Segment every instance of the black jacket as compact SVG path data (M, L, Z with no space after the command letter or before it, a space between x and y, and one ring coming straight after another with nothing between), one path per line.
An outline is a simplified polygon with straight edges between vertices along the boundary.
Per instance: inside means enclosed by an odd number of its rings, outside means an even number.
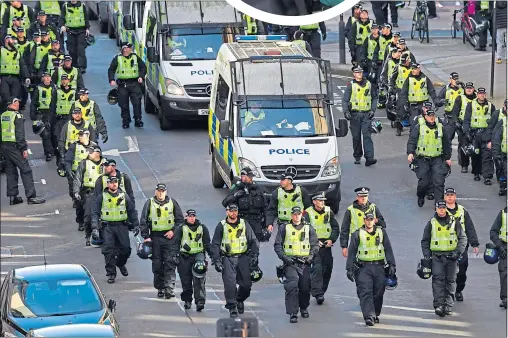
M506 249L507 243L501 240L499 232L502 226L502 212L507 213L507 207L506 207L500 211L494 221L490 230L490 238L493 244L494 244L498 247L505 247Z
M58 51L58 55L51 49L42 59L40 65L39 72L38 70L37 77L40 78L41 78L43 73L47 71L48 67L49 57L50 54L53 55L57 56L57 58L60 58L61 56L61 61L63 64L63 59L64 53L60 51ZM53 69L55 68L53 67L49 67ZM52 72L56 73L58 72L54 71Z
M45 25L41 25L43 24L38 20L32 22L27 32L27 36L30 40L31 39L33 38L33 34L38 31L44 30L53 32L57 38L60 42L62 52L64 49L63 43L62 45L63 40L60 33L55 25L47 19Z
M221 203L225 207L232 203L237 204L239 211L239 217L250 219L257 218L260 220L264 218L268 205L263 193L263 192L255 182L251 184L245 184L240 181L234 184L231 188L229 193Z
M175 245L174 250L180 252L181 243L183 232L183 227L189 227L191 231L196 231L199 225L201 225L203 229L202 241L204 252L206 252L211 259L212 257L210 246L210 236L209 231L206 225L202 224L199 219L196 219L195 223L192 225L185 221L179 226L174 229L174 237L173 237Z
M359 84L362 88L366 86L369 81L367 79L363 78L361 82L359 82L354 79L347 83L347 85L342 98L342 108L344 112L353 112L352 107L350 107L350 103L352 92L352 87L353 83ZM377 86L371 84L371 111L375 111L377 106L378 97L377 92Z
M273 225L274 220L277 218L278 212L278 188L272 192L271 196L270 201L266 215L266 225ZM308 207L313 206L308 192L306 188L300 185L302 196L302 200L304 207L303 209L307 209ZM293 183L293 189L286 191L292 194L298 185Z
M120 187L123 179L123 181L126 194L130 197L131 201L135 204L135 199L131 181L128 175L125 173L120 172L117 168L113 176L119 177L119 185ZM103 184L103 179L102 181L103 176L112 176L110 175L104 174L99 176L95 184L94 192L96 196L102 193L106 187Z
M15 145L15 147L21 151L24 151L28 149L27 143L25 135L25 131L24 118L22 113L18 111L15 118L14 122L15 130L15 137L16 141L14 142L2 142L0 136L0 143L3 146L11 145ZM0 130L0 134L1 136L1 132ZM6 110L9 111L9 109Z
M499 122L499 118L500 114L504 114L506 117L506 112L503 107L492 112L492 115L488 123L487 134L484 139L486 140L484 141L489 141L493 138L494 134L497 130L497 128L502 126L502 122L500 125Z
M140 233L143 238L156 237L163 237L167 231L152 231L152 223L149 217L150 211L151 199L148 199L145 203L141 214L140 223ZM172 200L173 204L173 211L174 215L175 225L174 229L181 226L184 221L183 214L181 208L176 200L166 196L165 200L161 202L154 198L155 202L160 205L164 205L168 203Z
M72 174L72 165L74 161L76 148L79 141L75 141L69 145L69 149L65 152L65 154L63 158L63 163L67 174L70 175ZM90 141L89 145L84 147L86 148L98 146L96 142Z
M116 79L116 71L118 66L118 62L117 57L119 56L123 56L120 54L116 56L112 59L112 60L108 70L108 81L110 82ZM137 59L139 73L139 77L143 79L145 78L147 70L146 65L139 56L138 56L134 53L133 53L126 58L136 57ZM131 79L137 81L137 77L136 79ZM124 80L119 80L122 81L126 81Z
M274 250L278 257L280 259L284 262L288 262L289 257L284 254L283 244L285 240L286 230L286 224L279 227L274 243ZM318 254L319 250L318 238L314 229L311 225L309 231L310 253L309 258L313 258ZM293 225L296 230L301 230L306 223L302 218L302 222L298 225ZM287 224L292 224L291 222Z
M356 39L358 27L365 29L369 32L370 35L371 31L371 30L368 25L373 21L369 19L368 21L364 22L362 22L359 18L358 20L354 22L351 26L350 35L350 39L348 39L348 44L350 51L356 52Z
M479 243L477 235L474 224L472 220L468 211L464 208L464 221L465 233L467 238L468 244L472 246L473 247L479 247L480 243ZM457 202L454 209L447 208L450 213L455 214L457 211L459 204L458 206ZM467 250L467 245L466 248Z
M54 118L55 114L57 95L57 90L56 86L52 83L48 86L46 86L42 83L38 85L45 88L52 87L50 107L48 111L44 111L44 114L48 114L49 120L50 122ZM39 100L39 91L37 87L36 87L32 94L30 109L30 116L33 121L39 118L38 114Z
M359 244L359 235L360 231L358 228L351 236L351 237L348 249L348 255L346 265L346 270L350 270L353 269L353 266L357 259L357 256ZM385 260L387 264L395 266L396 264L392 247L388 236L386 230L382 228L383 237L383 241L382 243L384 248L385 254ZM377 227L373 228L376 229Z
M455 102L451 113L453 122L454 121L457 121L459 117L461 111L463 107L462 107L462 96L459 95L455 100ZM474 95L469 95L463 94L469 99L475 99L476 97L476 92L472 94ZM464 107L464 108L468 108L466 107Z
M95 203L92 203L91 220L92 229L99 229L99 220L101 216L102 205L103 199L103 194L101 194L95 198ZM125 196L128 221L132 224L133 228L139 226L138 214L132 202L126 193ZM109 194L114 197L118 196L119 193L124 192L119 188L116 193L112 194L106 188L104 193Z
M424 257L432 257L432 252L430 248L432 231L432 227L431 220L429 220L425 227L421 243L422 252ZM460 220L456 219L455 222L455 229L457 236L458 241L457 248L453 251L462 254L466 248L468 240L465 233L463 232L462 227ZM446 226L451 223L451 216L447 214L444 218L439 217L437 213L433 216L441 225Z
M221 249L221 243L222 243L224 227L220 221L215 228L214 236L212 238L210 250L212 254L212 258L214 262L218 261L221 256L225 254ZM247 221L245 221L245 233L247 241L248 251L245 253L254 256L259 256L259 243L252 229ZM234 228L238 227L240 220L238 217L235 223L227 223Z
M426 77L426 83L428 94L436 106L437 104L437 96L433 85L432 82L422 71L419 75L415 76L411 74L409 74L408 78L405 80L400 92L400 96L397 101L399 109L405 104L409 104L408 100L409 92L409 78L414 78L421 81L422 77Z
M472 102L467 105L464 118L463 127L463 132L468 135L471 131L472 106ZM488 127L484 129L481 130L484 130L482 140L486 142L490 140L490 137L488 131ZM491 106L491 114L495 113L496 108L495 107L493 103ZM483 103L479 103L484 106L490 102L486 98ZM478 99L476 99L476 100L479 104ZM492 119L492 115L491 116L491 121ZM489 122L490 124L490 119Z
M22 82L26 79L30 77L29 74L27 66L25 62L25 58L22 54L21 57L19 59L19 67L20 71L19 73L19 77ZM0 47L1 48L7 48L5 47ZM11 51L10 49L7 50ZM14 50L16 50L15 47ZM1 70L0 72L1 74Z
M60 136L58 143L58 150L60 151L61 157L62 158L64 158L66 153L65 146L66 141L67 137L67 133L69 124L70 123L77 127L79 129L84 129L85 123L86 122L82 119L80 123L78 125L74 120L70 119L69 123L65 123L62 128ZM89 138L91 142L96 142L96 134L94 129L90 124L87 130L91 133Z
M348 210L346 210L343 218L342 225L340 231L340 244L342 248L348 248L348 243L350 239L351 216L351 212ZM386 223L382 214L378 206L376 204L374 208L375 210L375 214L378 220L375 226L381 226L382 228L386 228ZM361 205L355 200L352 204L354 208L359 210L365 213L369 209L372 204L369 200L365 205Z
M89 189L94 189L92 188L88 188L84 187L83 182L84 175L86 170L86 165L87 161L91 161L94 165L100 166L103 159L102 156L97 163L91 160L87 159L82 160L79 164L77 169L74 175L73 184L73 192L74 194L81 193L82 190Z
M416 153L417 145L420 134L420 128L416 127L411 128L410 135L407 144L407 155L412 154L416 157ZM444 124L443 127L442 144L443 148L442 153L443 160L449 160L451 157L451 142L446 132L444 132ZM437 121L432 125L426 122L427 126L432 129L437 129Z
M353 23L353 16L350 16L347 21L346 25L345 26L344 32L345 36L349 42L350 38L351 40L351 31ZM355 21L359 20L359 17L357 17Z
M69 1L62 6L62 10L60 20L60 26L66 26L66 15L67 13L66 8L78 8L83 5L83 11L85 22L85 23L84 27L78 28L70 28L66 27L69 29L78 31L81 30L89 29L90 27L89 17L87 9L83 2L79 1L75 4L73 4Z
M96 101L94 101L93 111L94 111L96 126L96 131L100 134L104 136L108 135L106 124L100 109ZM85 107L87 107L89 103L90 105L90 101L91 100L87 101L85 106L85 102L79 102ZM73 103L70 109L71 113L73 111L75 107L75 103Z
M506 161L507 158L505 153L503 153L501 148L503 135L503 122L499 120L494 130L492 140L492 146L491 148L492 152L492 156L494 160Z
M4 13L2 21L2 28L1 32L2 40L0 43L0 45L4 45L4 38L8 29L12 23L10 19L10 13L12 6L13 5L8 4L7 8ZM28 17L31 23L35 21L35 17L33 9L29 6L26 6L28 10L28 13L25 13ZM24 3L21 5L23 6L26 4Z
M330 238L326 239L322 239L318 238L320 240L330 240L334 243L336 242L339 236L340 230L340 229L339 225L333 213L330 209L330 218L329 222L331 227L331 231ZM309 215L306 211L303 216L306 222L310 224L311 224ZM322 214L325 212L325 211L324 207L321 211L319 211L314 207L312 207L317 213Z

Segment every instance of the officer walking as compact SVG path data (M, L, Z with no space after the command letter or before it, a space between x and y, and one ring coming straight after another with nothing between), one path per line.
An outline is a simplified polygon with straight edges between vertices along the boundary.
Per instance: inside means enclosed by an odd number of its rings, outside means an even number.
M100 237L99 231L100 227L104 227L103 232L104 243L101 251L105 258L105 265L107 280L110 284L115 282L116 274L116 267L118 267L122 276L128 276L128 271L125 265L131 253L129 234L130 227L134 228L139 226L138 215L131 200L118 186L118 179L114 177L110 177L108 181L108 186L101 195L97 196L95 202L92 206L92 237L96 238Z
M385 265L388 265L388 276L394 276L396 272L396 264L390 240L385 229L376 225L376 215L369 212L364 214L364 225L352 234L348 250L346 266L347 273L347 277L352 283L356 281L357 293L366 326L373 326L378 323L382 308L385 289Z
M355 159L355 164L360 164L362 155L366 158L365 166L370 166L377 163L377 159L374 158L374 148L371 136L371 126L377 104L377 88L371 84L369 80L363 78L363 69L357 66L353 71L354 78L347 87L342 98L342 106L344 110L344 114L345 118L351 121L350 128L353 139L353 155ZM362 147L362 135L363 137L363 150Z
M232 187L227 197L222 201L222 205L226 207L230 204L236 204L239 209L239 217L247 220L255 234L257 239L261 242L268 241L270 237L270 233L267 231L265 223L265 216L267 208L267 204L263 192L253 180L255 176L251 168L245 167L241 172L241 181L235 183Z
M45 128L41 134L43 148L46 159L46 161L51 161L56 149L53 147L52 136L52 123L54 122L56 99L57 101L57 89L51 81L50 73L45 72L42 77L42 82L37 87L33 94L31 102L31 109L30 114L32 120L40 120L45 124Z
M461 205L456 202L456 192L454 188L446 188L445 193L445 199L448 213L456 219L460 221L463 231L466 235L467 239L466 247L458 261L459 267L456 282L457 285L455 295L455 300L462 302L463 300L462 290L463 292L467 278L466 274L468 266L468 251L469 245L472 245L474 253L479 253L479 243L474 224L467 210Z
M86 50L87 45L86 40L86 36L90 35L90 30L89 18L87 14L87 10L83 2L75 0L70 1L65 3L62 8L62 14L60 23L61 27L61 33L67 32L67 49L72 58L75 67L79 68L82 73L86 72L87 65Z
M348 19L345 26L344 32L345 36L348 40L348 42L351 38L351 30L352 26L356 21L360 20L360 15L363 8L361 4L359 3L358 3L353 6L352 10L352 14Z
M354 22L351 27L351 37L348 41L353 66L361 65L361 58L362 54L363 44L370 34L371 32L372 21L369 18L368 10L362 9L360 15L360 19Z
M53 124L52 137L53 147L55 151L57 167L59 166L59 176L65 176L65 172L61 166L62 165L64 150L60 148L59 143L62 131L68 123L70 119L70 108L76 97L76 91L69 86L69 77L65 74L61 74L61 84L57 88L56 94L57 93L55 109L55 120Z
M476 94L474 84L471 82L467 82L465 85L464 93L456 98L451 115L453 120L457 121L456 126L456 130L458 137L459 146L460 151L458 151L458 162L461 167L461 173L467 173L470 160L468 155L462 150L468 143L468 141L464 134L463 129L463 124L465 113L468 103L470 103L476 98Z
M313 207L306 208L304 218L306 223L310 224L315 230L318 241L319 250L317 255L315 255L311 271L311 295L316 298L317 304L320 305L325 301L324 295L327 291L333 268L333 258L331 249L333 245L338 239L340 230L339 225L332 212L329 206L325 206L326 197L323 191L312 196Z
M290 317L290 323L297 323L298 319L298 310L303 318L309 318L308 307L310 303L311 289L311 265L313 261L318 254L319 247L316 232L313 227L302 218L302 210L298 205L291 208L291 221L280 226L274 244L274 248L276 255L284 262L284 273L286 277L284 284L285 292L285 302L286 312Z
M478 88L477 93L477 98L467 105L464 118L463 131L468 141L473 143L475 147L475 154L471 157L472 165L472 171L475 181L480 181L480 175L483 176L485 185L491 185L491 181L494 173L494 166L491 151L487 145L490 140L490 136L488 132L488 125L493 113L496 109L494 105L486 99L486 92L485 88Z
M266 225L267 223L267 229L271 234L276 219L278 224L291 221L291 210L294 206L298 206L303 210L312 206L311 200L308 192L306 188L293 182L297 174L295 169L290 167L280 176L280 187L273 191L270 199L270 203L268 207Z
M500 211L493 224L490 230L490 238L499 251L499 258L500 256L498 267L499 274L501 287L500 290L500 296L501 300L500 307L507 308L507 240L508 242L507 233L507 207L506 207Z
M43 0L45 1L38 1L35 6L35 9L39 14L40 17L42 11L47 17L48 21L56 27L60 22L61 12L61 8L60 1L49 1Z
M350 237L354 232L362 227L364 223L364 217L366 213L370 213L374 215L375 226L386 228L386 223L377 205L369 201L369 196L370 188L366 187L360 187L353 190L356 194L356 199L347 209L344 215L340 232L340 243L342 250L343 257L348 257L348 245Z
M117 177L119 182L119 186L129 197L135 205L135 200L131 180L127 174L119 171L116 167L116 161L113 159L109 159L103 163L104 173L97 179L94 190L96 195L101 194L103 190L107 187L107 179L110 177Z
M505 124L508 103L508 99L505 99L503 107L494 111L488 125L487 138L488 139L487 148L491 149L495 166L496 177L500 187L499 195L503 196L506 189L506 175L503 176L503 166L502 161L498 161L501 156L498 155L502 152L498 152L496 156L494 154L493 145L494 141L494 137L499 129L501 129ZM502 138L502 134L499 134L497 142L501 142ZM500 150L500 148L497 149Z
M417 190L418 206L423 207L427 193L429 200L438 199L442 199L444 195L444 186L446 176L452 165L451 159L451 143L444 131L443 125L436 119L434 110L428 110L425 114L424 120L419 119L417 123L411 130L407 145L408 162L416 166L415 171L418 181Z
M74 102L71 107L71 111L74 111L75 107L81 109L82 113L83 120L91 124L91 125L97 133L101 135L102 142L105 143L108 141L108 134L105 122L99 107L97 103L93 100L89 100L89 93L88 89L83 88L78 91L77 95L79 99Z
M60 46L60 40L51 40L51 50L42 58L39 71L39 74L42 74L42 72L47 72L51 75L57 72L57 70L63 63L64 55L61 51Z
M192 304L193 294L196 307L196 311L201 312L204 308L206 297L206 292L205 285L207 275L196 275L196 269L203 271L201 274L206 274L207 264L205 261L205 251L211 258L210 243L210 236L208 228L197 219L195 209L190 209L186 211L185 220L181 227L175 228L175 244L180 256L180 263L178 267L178 273L181 281L182 287L181 299L184 303L184 309L190 309Z
M399 48L401 54L400 58L400 62L393 72L391 78L389 78L389 89L388 91L389 95L396 95L397 106L396 129L396 135L400 137L403 130L402 121L406 119L406 112L401 112L400 110L401 102L400 104L401 91L403 86L411 71L410 63L411 63L410 57L406 54L402 54L402 52Z
M73 187L74 199L82 205L83 209L83 218L85 230L85 245L90 246L91 244L90 239L92 231L91 222L91 215L92 205L95 197L94 192L95 183L98 178L103 172L103 164L105 160L101 155L101 149L97 146L92 146L87 149L88 154L88 158L81 161L79 164L74 176Z
M143 95L144 81L146 74L146 66L140 57L132 53L132 44L127 43L122 46L122 53L114 57L108 70L108 78L111 86L118 85L118 99L121 110L122 126L125 129L129 128L131 120L129 105L129 98L132 103L134 118L136 127L143 127L141 107L141 100Z
M425 227L421 242L422 252L425 260L432 260L432 281L433 303L436 315L442 317L452 314L451 308L454 306L454 298L456 290L456 280L458 269L458 265L457 261L463 253L467 244L467 238L460 223L460 219L457 219L448 213L446 201L440 199L436 203L436 210L435 214L429 221Z
M8 6L3 14L2 22L3 26L3 31L6 31L7 27L12 21L14 17L22 18L23 24L23 28L27 29L30 27L30 23L34 21L34 13L32 8L26 5L23 5L21 1L10 1L10 6Z
M507 192L507 183L506 179L507 175L507 141L506 134L507 130L506 117L506 108L508 100L505 100L505 105L503 110L499 114L501 117L494 128L491 146L492 148L492 153L494 161L496 164L496 171L499 183L499 196L505 196ZM500 179L504 176L504 180Z
M385 59L389 56L389 51L395 48L399 49L400 34L400 32L393 32L392 34L392 38L390 42L388 42L387 46L386 46L384 55Z
M361 65L365 73L373 72L376 76L377 68L378 70L377 56L375 53L376 49L379 48L379 41L380 37L379 32L379 27L377 24L373 23L371 27L371 33L368 37L364 42L361 50L362 54L361 59ZM372 79L369 73L369 79L377 84L377 78L375 75Z
M158 291L157 296L160 298L164 297L168 299L176 296L174 292L176 276L175 270L180 263L178 252L174 235L177 228L181 226L184 221L183 213L177 201L167 195L167 189L166 185L162 183L157 183L154 196L146 201L143 208L140 221L140 232L145 241L152 243L152 271L154 275L154 280L153 285Z
M248 222L238 216L238 206L235 204L229 204L226 209L227 217L217 224L211 244L210 250L216 271L222 274L222 278L224 286L224 295L226 302L225 306L229 311L231 318L235 318L240 314L244 314L244 302L250 295L252 284L251 275L251 270L258 267L259 244L253 231Z
M7 35L11 35L11 36L15 37L19 27L24 29L23 24L23 18L21 17L13 17L12 20L12 25L3 30L1 36L4 37Z
M380 36L378 45L373 53L378 56L373 60L377 63L378 75L381 71L383 67L383 63L387 56L386 53L390 57L389 53L390 49L387 48L389 44L393 41L392 26L390 23L386 23L380 27L381 31L381 36Z
M27 54L27 60L30 60L29 66L30 68L30 78L37 84L39 80L38 75L43 57L51 50L51 42L49 38L49 34L47 30L40 30L41 39L40 43L35 42L35 46L30 51L28 56ZM39 32L34 32L34 38L38 33Z
M450 141L454 140L456 125L456 117L452 114L455 103L457 98L464 94L464 85L459 80L459 74L456 72L452 72L450 75L449 84L441 89L437 97L439 104L444 104L444 117L446 122L444 126L446 132Z
M61 84L61 79L63 75L67 75L69 79L69 86L73 88L76 91L80 90L85 88L82 74L77 68L72 66L72 57L69 55L65 55L63 61L63 65L56 70L53 75L53 81L57 84L58 88Z
M316 58L321 58L321 38L324 42L327 37L327 31L326 26L324 22L321 22L308 25L300 25L299 30L304 32L305 39L309 44L311 48L312 52L312 56Z
M62 128L58 147L62 158L64 158L66 152L69 148L70 144L78 140L78 132L81 130L88 130L90 133L90 139L95 142L96 140L95 130L93 128L89 123L82 118L82 112L80 108L75 108L71 113L71 118Z
M23 203L23 199L19 196L18 183L18 168L25 190L25 194L28 204L40 204L45 203L45 199L36 196L36 192L33 177L32 170L27 159L28 157L28 147L25 135L23 115L19 111L20 100L16 98L7 100L7 110L1 114L1 139L0 148L5 160L5 166L7 194L10 200L10 205L14 205Z
M4 40L5 44L4 46L0 47L0 95L5 101L12 97L21 97L22 92L21 89L21 81L23 81L26 86L30 85L30 81L27 68L24 59L20 54L15 47L15 41L13 36L7 35Z
M59 32L57 25L56 25L48 19L47 13L43 10L39 10L37 13L37 20L33 22L28 30L28 36L31 37L35 32L44 30L48 32L50 40L58 40L60 43L60 47L63 53L63 40L62 36ZM51 1L43 1L44 3L49 2L53 2Z

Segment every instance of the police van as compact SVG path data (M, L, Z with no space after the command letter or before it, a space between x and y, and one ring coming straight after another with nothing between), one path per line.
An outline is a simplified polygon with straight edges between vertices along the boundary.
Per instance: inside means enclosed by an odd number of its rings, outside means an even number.
M333 99L330 62L312 57L306 50L286 40L286 36L271 35L267 36L235 36L235 42L222 45L215 62L210 103L209 129L212 183L215 188L231 187L234 176L238 175L243 167L251 167L256 181L267 195L279 186L279 176L287 170L296 174L295 183L305 186L311 193L325 190L328 203L334 212L338 212L341 195L340 188L341 174L337 138L347 136L348 126L346 119L339 119L337 129L331 111Z
M123 15L123 25L126 30L135 32L133 40L137 43L136 53L147 62L146 88L144 101L146 113L158 114L161 130L171 129L176 120L208 119L209 105L214 63L219 49L223 43L234 41L234 36L243 32L241 15L225 1L204 1L147 1L139 5L135 2L130 5L138 15L134 17L130 15ZM138 10L143 9L143 16Z

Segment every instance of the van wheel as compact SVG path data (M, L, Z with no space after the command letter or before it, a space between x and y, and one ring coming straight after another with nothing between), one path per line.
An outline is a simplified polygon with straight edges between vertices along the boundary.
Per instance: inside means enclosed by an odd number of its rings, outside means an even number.
M341 197L340 182L336 184L338 184L338 189L336 198L330 201L330 207L334 214L336 214L339 212L340 206Z
M163 113L162 108L158 110L158 114L160 126L160 129L166 131L164 130L169 130L173 128L174 124L174 122L166 118Z
M108 25L107 29L108 37L112 39L114 39L116 36L113 25L112 25L110 21L108 19L108 24L106 25Z
M145 112L148 114L155 114L157 113L157 109L155 105L153 103L150 98L146 93L144 98L145 108Z
M215 156L213 153L212 158L211 169L212 183L212 184L214 188L223 188L225 183L217 168L217 166L215 160Z
M100 24L100 33L109 33L108 24L108 22L103 22L101 18L100 21L101 19Z

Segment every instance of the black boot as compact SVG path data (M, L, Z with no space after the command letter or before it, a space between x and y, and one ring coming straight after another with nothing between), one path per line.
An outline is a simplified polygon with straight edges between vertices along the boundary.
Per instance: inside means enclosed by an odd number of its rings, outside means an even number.
M499 192L499 196L506 196L507 192L507 189L505 188L500 188Z
M136 120L135 121L135 127L137 127L141 128L145 125L144 124L141 120L142 119L138 119Z
M200 303L202 302L196 304L196 310L197 312L201 312L204 308L204 303Z
M376 316L374 320L376 322L374 323L379 323L379 318Z
M481 179L479 174L474 174L474 180L476 181L480 181Z
M10 199L10 205L15 205L23 203L23 198L19 196L11 196Z
M157 296L159 298L163 298L165 294L164 289L158 289Z
M230 318L237 318L238 316L238 312L236 308L237 307L234 307L230 309L229 308Z
M114 275L109 275L107 276L108 278L107 282L110 284L116 283L115 282L115 280L116 276Z
M374 319L370 317L369 317L365 319L365 324L368 326L372 326L376 325L374 323Z
M46 200L44 198L35 196L37 197L34 197L28 198L27 203L30 204L42 204L46 202Z
M124 129L128 129L130 126L131 125L127 122L123 122L122 127Z
M91 246L91 244L90 237L86 237L85 241L85 245L87 246Z
M191 301L187 301L185 302L184 303L184 309L191 309L192 305L192 302Z
M462 292L458 291L457 293L456 291L455 297L456 301L461 302L463 301L463 296Z
M296 323L298 322L298 318L297 314L291 314L290 317L290 323Z
M370 159L366 159L365 166L367 167L373 165L377 163L377 159L372 158Z
M239 314L243 314L244 312L244 302L237 302L237 309Z
M354 164L361 164L361 159L355 158Z
M52 157L53 155L49 153L45 154L45 160L48 162L52 160Z
M487 185L491 185L492 183L490 178L485 178L484 180L484 184Z
M434 200L435 199L435 195L433 193L429 193L427 196L427 199L430 200Z
M128 276L129 274L127 268L124 266L120 267L119 268L119 269L122 275L124 276Z
M321 296L317 296L316 299L318 305L322 305L325 299L323 295L319 295Z
M435 310L435 314L441 317L444 317L445 315L445 311L444 306L441 305L441 306L436 307Z
M418 202L417 202L419 207L423 207L424 203L425 203L425 199L422 197L418 197Z
M444 309L444 314L447 315L452 315L452 311L450 306L445 306Z
M175 297L175 294L173 290L168 288L166 288L165 291L165 298L168 299Z
M468 171L468 167L462 167L461 169L461 173L467 173Z
M504 301L503 299L499 305L501 307L506 309L507 307L507 301L505 298Z
M302 318L309 318L310 314L309 316L309 313L307 309L300 309L300 313Z
M79 223L78 227L78 231L84 231L85 229L84 223Z

